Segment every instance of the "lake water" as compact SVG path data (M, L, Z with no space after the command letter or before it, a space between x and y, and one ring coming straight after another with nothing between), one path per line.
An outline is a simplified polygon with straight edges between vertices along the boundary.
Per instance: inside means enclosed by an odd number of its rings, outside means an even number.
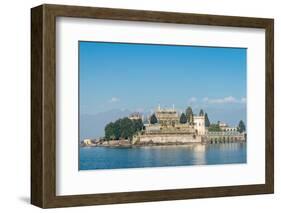
M246 163L246 143L227 143L223 144L208 144L204 145L200 144L196 145L172 146L151 146L141 147L123 148L117 147L113 148L107 147L80 147L79 166L80 170L106 169L129 168L157 167L172 166L199 165L227 164L236 163Z

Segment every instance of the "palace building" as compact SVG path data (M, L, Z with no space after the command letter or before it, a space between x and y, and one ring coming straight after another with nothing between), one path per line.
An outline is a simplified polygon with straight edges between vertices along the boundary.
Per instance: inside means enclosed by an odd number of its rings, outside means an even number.
M159 105L153 114L156 116L157 122L155 123L149 123L145 125L145 130L140 134L133 139L141 143L151 143L155 142L160 143L179 143L198 142L202 142L202 138L201 136L205 134L206 130L205 129L205 116L193 115L193 121L191 124L190 122L182 123L180 121L180 114L174 107L170 108L161 108Z
M197 135L204 135L206 131L205 128L205 116L195 115L193 115L193 123L180 123L180 115L175 109L173 105L173 108L160 108L160 106L159 105L156 111L155 110L155 115L157 119L157 124L151 124L146 126L146 130L149 132L158 130L160 132L166 132L183 133L183 132L196 134Z
M165 109L161 109L159 104L157 111L156 109L155 114L159 124L164 127L173 127L178 124L179 124L179 117L177 111L174 109L174 105L172 109L167 108Z
M162 108L159 106L145 121L142 117L144 123L145 129L134 136L132 142L134 144L175 144L198 143L212 142L245 141L246 139L246 133L239 133L234 127L230 128L227 124L219 123L219 128L222 130L218 132L209 132L205 124L205 113L200 113L196 115L192 113L191 115L192 119L188 121L188 115L184 114L187 119L181 120L182 113L180 113L176 110L174 106L171 108ZM139 114L135 114L128 117L131 119L138 119L141 117ZM151 122L151 119L153 115L153 122Z

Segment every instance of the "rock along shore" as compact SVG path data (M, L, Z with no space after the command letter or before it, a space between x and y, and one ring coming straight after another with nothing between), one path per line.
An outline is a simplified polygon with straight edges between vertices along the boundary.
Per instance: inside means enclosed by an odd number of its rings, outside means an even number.
M116 140L112 141L105 141L89 144L81 144L81 147L113 147L111 148L117 147L125 147L123 148L131 147L135 147L154 146L182 146L187 145L204 144L208 144L208 142L199 142L201 143L195 142L165 142L165 143L149 141L150 142L140 142L132 144L129 140L121 140L119 141ZM238 141L236 142L232 142L235 143L243 143L246 141Z

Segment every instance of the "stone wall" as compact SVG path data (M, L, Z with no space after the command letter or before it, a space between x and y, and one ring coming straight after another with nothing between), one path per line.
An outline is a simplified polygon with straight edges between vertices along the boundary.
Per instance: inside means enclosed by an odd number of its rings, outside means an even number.
M227 132L221 131L223 132L207 132L209 133L205 135L204 140L205 142L216 143L234 142L245 142L246 140L246 134L244 133L240 133L236 131L232 132Z
M197 135L185 134L146 134L144 135L140 135L135 138L134 138L133 142L134 144L141 143L139 144L146 143L164 143L162 144L173 143L177 144L184 143L201 143L202 141L202 137Z

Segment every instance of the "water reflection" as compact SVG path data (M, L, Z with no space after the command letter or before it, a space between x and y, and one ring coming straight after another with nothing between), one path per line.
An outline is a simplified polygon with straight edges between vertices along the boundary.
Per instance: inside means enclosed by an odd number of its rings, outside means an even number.
M205 154L206 150L206 145L201 144L199 145L195 145L193 146L193 150L192 152L194 156L194 165L202 165L206 164L206 159L204 158L206 158Z
M202 144L178 146L150 146L144 147L122 148L95 147L89 148L80 148L80 169L103 169L126 168L154 167L171 166L200 165L222 164L237 163L246 163L246 143L227 143L225 144Z

